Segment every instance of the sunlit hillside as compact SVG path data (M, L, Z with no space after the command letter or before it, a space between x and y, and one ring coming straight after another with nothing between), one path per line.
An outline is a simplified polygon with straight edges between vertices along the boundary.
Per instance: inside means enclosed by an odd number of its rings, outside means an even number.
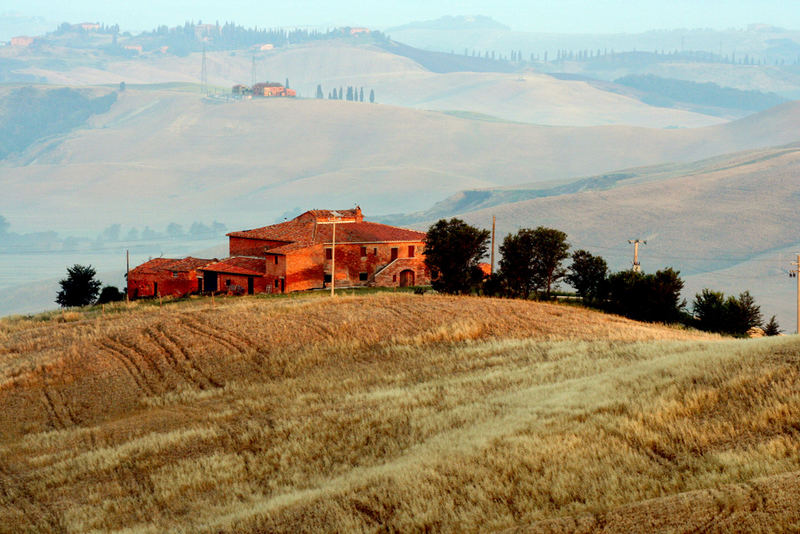
M649 532L659 527L692 531L717 522L733 531L788 530L800 513L797 499L789 499L800 466L798 342L793 338L735 341L603 315L570 306L519 301L387 293L369 296L203 299L174 303L145 303L0 320L0 478L0 531L259 532L489 531L515 528L536 532L577 531L593 522L615 532ZM667 503L682 515L641 512L665 508L653 503ZM699 506L685 507L691 497Z

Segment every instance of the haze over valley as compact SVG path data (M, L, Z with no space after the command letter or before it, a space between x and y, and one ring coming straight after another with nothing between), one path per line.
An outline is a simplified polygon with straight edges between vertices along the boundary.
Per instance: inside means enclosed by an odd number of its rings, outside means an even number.
M790 322L790 303L784 301L782 271L797 240L790 231L797 219L788 203L796 194L793 154L800 108L791 100L800 93L799 32L767 24L743 24L741 28L569 34L520 31L487 16L447 16L442 18L360 29L322 27L301 33L200 23L137 33L118 26L61 24L57 30L1 47L0 119L6 120L1 166L6 194L0 201L0 212L17 236L31 235L32 250L120 252L132 246L145 255L169 254L171 249L206 250L227 231L208 234L194 247L186 238L190 225L221 221L226 231L272 223L311 207L360 205L371 218L423 228L438 218L458 215L484 227L495 213L502 234L526 225L551 224L568 232L574 247L595 248L621 269L629 262L628 237L649 236L654 267L670 265L705 281L720 269L742 268L769 253L775 254L774 272L758 284L767 308ZM296 99L233 100L231 86L260 80L288 83L300 96ZM22 271L0 284L0 310L36 310L44 301L18 306ZM53 110L82 105L82 112L44 123L18 107L27 99ZM91 238L116 226L118 235L98 250ZM721 278L719 283L733 290L746 289L748 277ZM345 89L354 89L356 102L331 97ZM166 232L169 224L180 226L185 234ZM207 87L200 82L204 61ZM8 256L11 272L19 263ZM31 19L5 17L20 24Z

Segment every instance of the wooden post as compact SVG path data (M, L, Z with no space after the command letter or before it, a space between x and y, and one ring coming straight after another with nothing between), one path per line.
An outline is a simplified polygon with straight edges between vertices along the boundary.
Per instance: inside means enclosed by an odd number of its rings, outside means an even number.
M126 304L129 304L129 293L128 289L129 285L129 277L130 267L129 254L129 250L126 249L126 285L125 290L126 300Z
M495 236L496 222L496 218L493 214L492 219L492 224L491 247L491 257L490 274L494 274L495 258Z
M797 329L797 333L800 334L800 273L796 274L797 282L797 325L796 323ZM798 271L800 271L800 252L797 255L797 261Z
M332 227L332 250L331 257L332 255L331 264L331 297L335 297L335 256L336 234L336 222L333 222Z

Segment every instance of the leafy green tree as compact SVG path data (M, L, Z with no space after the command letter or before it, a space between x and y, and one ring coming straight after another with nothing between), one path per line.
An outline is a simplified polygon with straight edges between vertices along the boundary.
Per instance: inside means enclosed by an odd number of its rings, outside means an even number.
M568 283L573 287L585 303L597 302L605 298L608 267L606 262L602 257L593 255L585 250L577 250L572 255L572 263L569 268L569 272L565 278Z
M95 304L102 304L121 301L124 299L124 293L120 291L117 287L113 286L104 286L100 292L99 296Z
M533 229L520 229L517 233L507 235L498 249L502 257L499 263L501 276L504 281L505 292L510 296L527 299L537 287L537 267L535 259L536 251L536 238Z
M438 291L451 294L467 294L482 281L483 273L478 266L479 260L487 254L490 231L474 227L457 218L448 220L442 219L431 226L428 230L425 242L425 262L431 271L433 288Z
M606 305L608 310L633 319L644 321L672 323L679 320L686 303L679 297L684 284L677 271L668 268L652 274L630 271L622 271L608 276L608 297Z
M319 99L324 99L324 95L323 90L321 84L318 84L316 91L316 98Z
M360 89L359 96L359 100L360 102L364 102L364 91L362 86Z
M97 297L101 286L101 282L95 279L96 271L90 266L84 266L76 264L72 267L67 269L68 276L59 282L61 289L57 294L56 301L61 307L71 307L88 305L94 302Z
M725 300L723 292L718 292L705 288L698 294L696 294L692 306L695 317L697 321L697 327L702 330L714 332L723 332L725 329Z
M372 88L370 91L369 99L370 103L374 103L375 101L375 96L374 91Z
M763 328L765 335L770 336L775 336L779 335L782 331L777 321L775 316L773 315L770 319L768 323L765 324Z
M763 318L761 314L760 307L755 302L748 290L740 294L738 298L732 296L727 299L725 305L726 331L735 335L746 335L751 328L759 326L763 323Z
M751 328L761 325L763 320L759 307L748 291L741 293L738 297L732 296L725 298L723 293L704 289L701 293L696 295L693 304L693 309L697 322L697 328L707 331L725 333L738 336L744 336Z
M540 226L533 231L534 259L534 279L537 289L545 291L546 298L550 299L552 286L566 275L566 270L563 266L563 262L569 257L569 244L567 240L567 236L564 232L554 229Z

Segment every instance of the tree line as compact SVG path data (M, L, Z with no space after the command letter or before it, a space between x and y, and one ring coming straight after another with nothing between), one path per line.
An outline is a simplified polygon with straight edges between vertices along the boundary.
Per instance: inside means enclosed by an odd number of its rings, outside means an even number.
M450 294L479 294L498 297L551 300L554 288L562 281L568 282L584 305L641 321L685 324L702 330L744 337L753 327L762 327L766 335L776 335L781 331L774 316L765 325L759 307L748 291L732 297L707 289L696 295L690 308L681 296L684 284L679 272L670 267L650 273L627 270L610 273L606 260L585 250L570 251L567 234L559 230L541 226L533 229L523 228L505 237L499 248L501 256L498 272L486 276L479 264L488 252L490 233L472 226L459 219L439 220L428 229L425 246L425 261L432 274L432 287L437 291Z
M358 102L364 102L365 98L364 87L347 86L346 94L343 87L333 88L328 94L327 98L331 100L344 100ZM318 84L315 95L316 99L324 99L325 95L321 84ZM370 89L368 97L370 103L375 103L375 96L374 89Z

